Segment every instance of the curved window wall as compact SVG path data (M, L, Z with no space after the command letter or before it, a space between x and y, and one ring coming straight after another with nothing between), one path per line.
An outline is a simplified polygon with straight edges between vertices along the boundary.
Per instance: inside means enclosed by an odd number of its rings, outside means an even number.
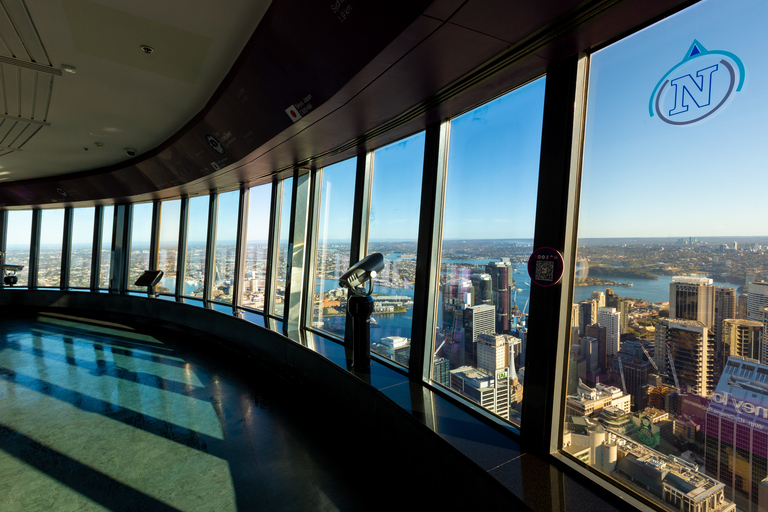
M311 322L312 326L343 337L345 331L347 291L339 286L339 278L349 267L351 244L352 219L354 202L356 159L351 159L322 169L320 184L320 208L316 226L317 240L315 251L315 284Z
M187 245L185 251L185 258L186 264L185 269L182 295L202 299L204 295L205 272L208 230L209 196L198 196L189 200Z
M161 210L160 217L160 226L157 252L158 256L157 270L163 270L163 276L157 287L157 292L165 294L175 294L177 281L178 258L179 250L180 216L181 200L172 200L160 203Z
M64 209L53 209L41 211L38 265L37 282L37 287L59 287L61 283L61 268L64 220Z
M375 323L371 335L372 351L395 361L405 366L409 365L413 319L413 301L416 283L416 272L422 178L425 146L425 133L421 132L374 151L371 190L370 219L368 229L368 253L379 252L384 256L384 267L375 280L375 309L373 317Z
M72 288L90 288L93 251L95 208L92 207L88 208L74 208L72 211L72 236L69 263L69 286Z
M247 229L245 248L245 258L244 281L242 289L242 306L258 310L264 311L265 297L265 288L267 276L268 260L268 248L272 187L271 183L250 188L248 204Z
M98 289L109 289L110 285L112 250L112 244L114 221L114 206L107 206L102 209L102 217L101 242L99 254L100 261L99 268Z
M30 259L30 251L32 228L32 220L33 212L29 210L24 211L9 211L7 215L7 230L4 263L9 264L22 265L23 269L15 274L18 279L17 286L28 286L29 267Z
M237 234L240 191L232 191L218 195L218 209L216 231L215 230L216 241L213 259L214 268L212 292L212 300L231 304L233 300L235 272L235 258L237 246Z
M133 285L136 281L146 270L150 270L150 247L152 228L153 203L141 203L132 206L132 215L131 242L129 252L129 262L128 289L138 291L146 291L146 287L140 287Z

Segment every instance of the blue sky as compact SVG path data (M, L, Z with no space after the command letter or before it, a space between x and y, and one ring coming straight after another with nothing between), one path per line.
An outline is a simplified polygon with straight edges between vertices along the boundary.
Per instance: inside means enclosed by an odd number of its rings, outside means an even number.
M768 76L763 32L768 21L768 3L754 0L710 1L701 3L598 52L592 57L591 68L579 233L581 237L737 236L766 235L764 220L768 214L767 203L752 197L751 191L763 190L767 183L768 154L763 150L768 119L768 97L765 93ZM673 127L648 114L648 103L655 86L664 74L684 58L695 38L709 51L722 50L731 52L742 60L746 69L745 86L711 117L691 125Z

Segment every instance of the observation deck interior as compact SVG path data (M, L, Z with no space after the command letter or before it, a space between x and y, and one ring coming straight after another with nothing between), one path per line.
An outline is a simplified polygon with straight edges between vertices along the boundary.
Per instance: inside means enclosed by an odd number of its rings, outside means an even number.
M183 15L149 0L128 4L95 0L57 0L50 13L21 0L36 37L19 28L15 36L30 55L0 56L0 64L51 77L50 118L22 112L23 71L19 71L19 113L0 118L29 125L35 136L0 131L25 147L0 144L0 251L8 253L17 213L30 212L29 255L20 285L0 285L0 510L384 510L430 508L450 510L504 506L517 510L655 510L660 505L561 454L568 352L566 337L573 293L576 185L586 76L584 56L698 2L677 0L407 0L391 2L225 1L214 10L198 1ZM558 248L569 266L555 287L529 287L528 346L521 356L525 379L517 416L498 417L432 379L432 357L440 350L438 301L449 120L531 83L539 87L541 108L533 246ZM367 253L375 151L415 135L423 137L418 186L403 185L403 194L415 190L417 238L408 303L413 319L407 364L374 353L370 369L351 369L343 315L330 296L316 302L321 221L323 169L347 162L351 173L350 252L335 263L346 267ZM163 205L177 201L175 280L156 298L133 286L134 271L163 266L160 246ZM163 35L185 43L169 56L141 41L142 52L159 54L160 63L146 64L104 45L86 27L109 19L121 37ZM258 186L268 189L259 223L268 241L264 278L246 277L249 202ZM214 290L216 235L232 231L231 290ZM72 257L78 209L89 208L91 258L79 269ZM59 259L52 263L41 256L42 239L51 228L63 237ZM151 240L139 263L131 258L131 239L142 235ZM185 251L193 228L203 232L203 257ZM333 332L312 316L327 309L342 325ZM262 287L262 304L244 303L244 293ZM194 267L201 277L195 287L186 283L184 271ZM390 314L406 307L393 294ZM47 214L64 211L60 227ZM65 73L76 64L79 84ZM86 285L74 283L80 274L88 274Z

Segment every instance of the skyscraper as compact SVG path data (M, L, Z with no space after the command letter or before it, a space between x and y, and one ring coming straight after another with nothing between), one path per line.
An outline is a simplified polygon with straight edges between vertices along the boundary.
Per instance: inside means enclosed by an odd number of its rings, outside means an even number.
M723 326L722 342L724 346L724 353L726 358L729 356L739 356L759 360L761 356L760 349L760 341L763 329L763 323L757 321L742 319L724 319Z
M598 311L597 302L593 299L587 299L579 302L579 322L580 330L579 334L584 335L585 333L586 326L597 323L597 315Z
M495 308L491 305L478 305L465 308L463 313L464 335L463 365L468 366L476 367L477 363L477 336L482 333L495 333Z
M764 510L758 507L759 485L768 475L768 393L755 391L768 388L768 367L733 355L727 361L708 408L705 431L705 465L707 474L725 484L725 497L736 502L739 512L756 512Z
M699 321L711 329L714 324L714 288L712 284L712 279L701 277L675 276L670 284L669 318L674 319Z
M493 303L496 308L496 333L507 333L510 328L510 280L510 274L511 262L492 262L485 266L487 274L490 275L492 283Z
M683 320L663 319L656 325L655 342L655 361L661 372L669 371L669 352L674 362L674 369L682 391L699 396L706 397L714 390L714 346L712 333L703 323L692 320Z
M481 369L492 375L496 370L510 366L508 361L509 353L505 335L501 334L485 333L480 333L477 337L477 368Z
M598 309L598 324L606 328L606 352L607 356L612 356L618 354L620 338L620 320L621 314L614 308L607 308L603 307Z

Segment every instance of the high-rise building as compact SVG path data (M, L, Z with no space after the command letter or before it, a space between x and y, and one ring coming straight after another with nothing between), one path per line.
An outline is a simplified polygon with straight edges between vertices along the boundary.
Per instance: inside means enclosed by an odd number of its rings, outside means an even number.
M496 333L507 333L510 328L510 308L511 304L510 300L511 284L510 280L511 268L511 263L507 261L505 262L492 262L486 265L486 272L491 278L492 283L493 303L496 308Z
M508 360L509 354L509 350L507 346L505 335L501 334L486 333L482 333L477 335L477 368L481 369L490 374L494 373L496 369L510 367Z
M767 306L768 308L768 283L762 282L753 282L749 284L747 299L747 306L746 319L763 322L764 318L764 311Z
M614 308L607 308L603 307L598 309L598 324L606 328L606 350L607 356L612 356L617 354L619 350L620 336L620 320L621 314Z
M617 356L621 358L626 386L625 390L632 398L633 410L643 410L647 405L647 394L644 390L647 386L648 376L655 371L652 364L645 355L639 342L635 341L624 341Z
M473 290L472 297L472 305L494 305L493 283L490 275L483 273L475 273L471 275L471 281Z
M714 324L714 288L711 278L682 276L675 276L670 284L669 319L691 320L699 321L711 329Z
M597 315L598 311L597 302L593 299L587 299L579 302L579 320L580 330L579 334L584 335L586 326L597 323Z
M760 341L763 329L763 322L743 319L724 319L723 326L722 342L724 346L724 353L726 358L729 356L739 356L753 359L760 360L761 356L760 348Z
M725 484L725 497L735 502L739 511L748 512L764 511L758 505L760 483L768 476L768 366L743 358L732 356L727 361L708 408L705 429L705 466L707 474Z
M603 371L607 371L609 366L608 360L607 343L607 328L596 324L594 324L585 326L585 336L597 339L598 343L598 365Z
M477 363L477 336L482 333L495 333L495 308L491 305L478 305L465 308L463 314L464 336L463 365L467 366L476 367Z
M455 391L475 402L485 409L498 415L509 420L510 392L510 380L507 368L501 368L490 374L479 369L465 366L450 371L450 387Z
M433 364L432 380L447 387L450 386L450 360L444 357L435 357Z
M606 307L606 296L603 292L597 291L593 291L591 295L591 299L595 301L596 301L597 307L598 309L604 307Z
M655 340L655 362L662 373L669 371L669 353L674 364L674 370L681 388L679 391L686 391L691 394L706 397L713 391L715 383L714 366L714 346L712 333L703 323L692 320L683 320L663 319L656 325Z

